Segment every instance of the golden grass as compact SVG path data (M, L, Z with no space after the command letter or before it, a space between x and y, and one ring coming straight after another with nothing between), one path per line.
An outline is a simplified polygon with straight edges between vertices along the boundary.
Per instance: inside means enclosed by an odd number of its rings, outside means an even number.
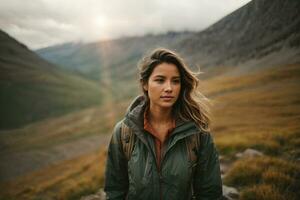
M295 185L295 179L293 178L288 174L290 172L284 173L275 169L270 169L269 167L262 175L262 181L263 179L265 183L271 184L275 184L277 187L282 188L285 190L289 188L291 185ZM298 171L299 173L299 168Z
M283 66L279 66L276 68L272 68L268 70L260 71L256 73L243 75L238 77L234 76L224 76L220 75L205 81L206 82L200 81L200 88L202 92L209 96L220 95L227 93L233 92L245 89L249 89L257 87L260 87L265 84L275 83L279 81L298 79L299 81L300 71L299 65L295 64L293 65Z
M233 184L233 185L237 184L241 186L254 184L263 182L268 183L275 183L269 180L276 180L290 180L292 184L293 177L297 177L297 175L300 175L300 167L296 163L278 158L266 156L261 157L251 158L242 159L235 162L230 170L226 176L225 182L229 184Z
M295 196L300 195L298 190L300 174L300 166L298 166L296 162L293 162L279 158L264 156L262 157L250 158L239 160L233 164L233 167L229 171L225 178L224 182L229 185L234 185L238 187L242 190L241 199L249 200L252 199L283 199L289 196L289 199L295 199Z
M296 200L294 196L290 196L288 197L277 189L277 188L271 185L263 184L259 185L256 185L250 188L243 191L240 197L240 200L288 200L286 199L292 200Z
M237 133L233 133L229 135L223 134L217 135L215 140L218 148L222 154L230 156L234 156L235 152L242 151L248 148L252 148L257 149L267 154L271 155L275 155L279 156L288 152L292 154L289 155L295 157L299 156L299 148L300 132L290 132L284 131L278 132L256 131L258 132Z
M299 148L300 128L300 65L292 65L268 70L258 73L247 75L240 77L222 77L207 81L205 91L208 95L212 93L213 110L212 131L215 135L215 141L222 154L233 154L238 151L241 151L247 148L256 148L263 151L268 154L275 155L281 154L283 149ZM233 88L239 88L237 91Z
M3 199L75 199L84 194L89 194L99 190L103 183L103 177L106 153L106 152L103 148L95 152L87 155L83 155L77 158L52 165L9 182L0 183L2 200Z
M277 200L288 199L295 200L300 194L297 188L300 184L300 167L298 167L296 160L300 158L300 65L292 65L266 70L259 73L245 75L241 77L218 77L203 83L205 93L212 98L213 106L213 118L212 131L218 150L226 157L235 162L225 177L224 182L228 185L236 187L241 191L240 199L245 200ZM235 153L243 151L248 148L253 148L261 151L266 155L262 157L244 159L235 161Z

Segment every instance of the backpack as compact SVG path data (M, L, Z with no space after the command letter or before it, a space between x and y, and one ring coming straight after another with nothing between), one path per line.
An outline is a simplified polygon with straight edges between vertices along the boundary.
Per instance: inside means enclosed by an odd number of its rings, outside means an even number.
M122 122L121 127L121 139L123 151L126 158L128 161L131 157L131 155L133 150L135 139L135 134L133 134L132 129L127 126L124 122ZM185 138L185 141L189 159L190 162L194 164L195 163L196 163L198 157L197 156L198 153L200 148L200 134L194 134Z

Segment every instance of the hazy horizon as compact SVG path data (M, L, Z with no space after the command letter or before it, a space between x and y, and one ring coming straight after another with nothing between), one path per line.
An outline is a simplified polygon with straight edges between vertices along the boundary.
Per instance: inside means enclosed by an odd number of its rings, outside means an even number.
M199 31L204 29L250 1L251 0L230 0L226 1L210 0L191 0L188 5L185 1L179 0L175 2L169 1L139 1L135 0L123 1L113 0L106 2L103 0L91 0L87 1L81 0L66 0L62 2L58 0L33 0L29 2L13 0L0 0L1 4L0 13L0 29L1 29L27 46L31 49L37 49L69 42L92 42L102 40L119 38L125 36L141 36L147 34L153 34L164 33L170 31Z

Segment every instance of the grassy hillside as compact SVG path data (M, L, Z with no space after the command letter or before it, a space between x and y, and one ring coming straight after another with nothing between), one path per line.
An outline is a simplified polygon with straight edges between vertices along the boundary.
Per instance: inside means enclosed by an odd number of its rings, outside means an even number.
M119 110L125 110L125 103L118 103L118 104L93 107L70 113L66 115L58 117L46 119L16 130L4 131L0 134L0 157L1 161L0 166L0 181L8 180L32 171L46 166L49 164L59 162L63 160L70 159L85 153L91 152L106 144L109 138L109 133L111 132L115 122L120 118L121 113L116 112Z
M103 179L105 156L106 154L102 147L92 153L80 156L74 159L67 160L55 165L51 165L42 169L18 178L11 182L0 183L1 191L0 198L1 200L16 199L41 199L45 200L56 199L79 199L80 196L92 193L98 190L101 185L103 185Z
M79 199L81 195L92 193L99 189L103 183L103 174L106 151L105 148L108 141L115 122L120 119L124 113L119 111L125 111L128 101L123 101L109 106L109 104L104 105L81 110L63 116L42 120L17 130L11 130L3 131L0 135L1 146L0 151L0 199Z
M213 107L213 124L212 129L217 147L226 162L231 162L232 166L224 180L227 185L236 187L241 191L240 200L269 199L284 199L288 196L291 200L295 199L299 193L295 188L299 185L300 177L299 159L300 155L300 122L300 65L279 66L271 70L265 70L260 73L252 73L241 77L225 76L212 78L201 82L200 90L212 99ZM25 199L53 198L78 199L81 194L93 193L103 185L103 169L105 156L97 160L89 162L84 161L94 157L96 153L89 153L71 161L75 168L69 168L67 162L61 162L50 168L45 168L16 179L4 184L6 189L1 195L7 195L14 199L20 198ZM120 118L129 102L116 104L115 114L109 113L103 118L93 115L91 122L76 128L78 132L92 126L91 134L85 133L88 138L94 132L102 132L96 128L97 124L106 125L108 131L115 120ZM239 160L233 155L248 148L254 148L264 153L263 157ZM69 117L55 121L65 124L78 124L67 120L72 118L70 114ZM56 138L69 133L74 133L74 139L76 134L71 128L70 132L57 132ZM100 108L99 113L106 113L110 108ZM88 116L88 109L85 114L78 114L78 116ZM46 143L47 139L37 142L41 144ZM53 179L48 177L48 173L53 175ZM24 145L31 140L24 140ZM70 195L69 191L73 191L74 196ZM98 169L94 171L81 169ZM33 143L27 147L34 146ZM53 127L58 126L53 123ZM98 152L98 156L103 155Z
M241 191L240 200L253 200L257 199L266 200L280 200L287 199L296 200L300 195L298 188L300 181L300 169L299 165L300 149L300 64L296 65L281 66L270 70L266 70L260 73L255 73L237 77L218 77L203 83L202 88L213 99L214 105L213 133L215 134L215 139L217 146L225 161L234 163L225 178L224 184L237 187ZM254 148L264 153L263 157L252 158L239 160L236 159L235 154L243 151L248 148Z
M0 122L0 129L9 129L21 127L29 123L50 117L57 116L93 105L101 103L102 98L101 87L93 82L82 78L71 73L60 70L55 66L45 61L9 36L5 32L0 32L0 39L1 43L0 52L0 106L1 111Z

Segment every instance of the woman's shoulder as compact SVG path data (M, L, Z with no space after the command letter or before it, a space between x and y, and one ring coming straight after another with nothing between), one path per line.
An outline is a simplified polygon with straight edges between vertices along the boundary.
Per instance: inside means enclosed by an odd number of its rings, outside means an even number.
M214 143L213 134L212 136L210 128L206 127L202 127L196 124L196 129L199 131L197 131L200 136L200 139L201 145L205 145L203 146L210 145L212 143Z
M202 150L209 151L215 151L215 144L213 135L210 130L202 130L200 133L200 145L202 148Z
M115 131L121 128L122 122L123 124L124 119L121 120L115 123L114 129Z
M115 143L119 143L119 142L121 139L121 131L123 120L119 121L115 124L115 125L112 132L112 142Z

